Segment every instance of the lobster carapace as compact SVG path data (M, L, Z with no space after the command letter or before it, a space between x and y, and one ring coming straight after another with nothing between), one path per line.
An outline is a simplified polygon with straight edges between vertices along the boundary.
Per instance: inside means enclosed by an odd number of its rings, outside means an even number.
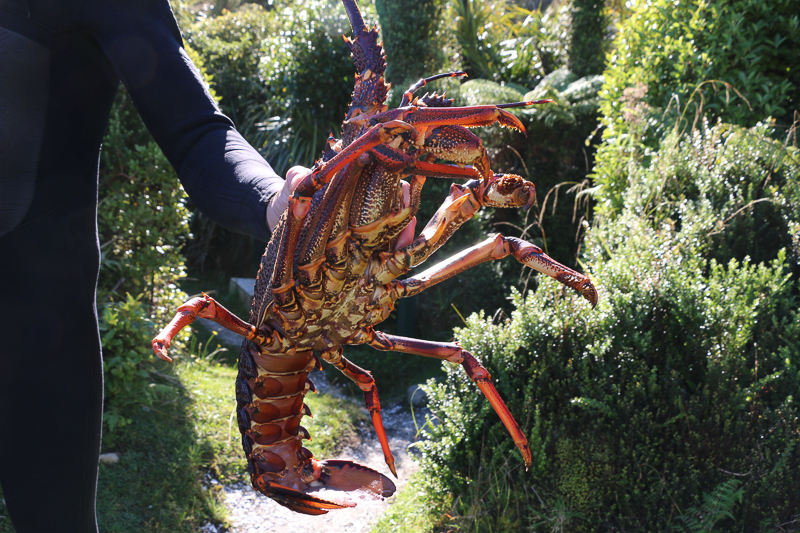
M168 361L167 350L174 335L198 316L214 321L243 336L236 387L237 414L252 483L257 490L297 512L322 515L332 509L351 507L360 499L389 497L396 489L389 478L370 468L345 460L317 460L301 443L310 436L300 422L310 411L303 402L306 391L315 389L307 374L326 360L361 387L390 471L397 475L382 422L376 385L370 374L344 358L342 346L357 344L460 363L497 411L528 466L531 456L525 436L494 387L489 374L472 355L454 343L431 342L385 334L373 328L390 314L397 299L408 297L480 263L513 255L517 260L573 288L595 306L598 294L588 278L556 262L534 245L517 238L495 235L417 275L400 280L396 279L424 261L483 206L530 208L535 201L534 185L518 176L492 173L483 143L466 128L497 124L523 131L523 124L504 108L542 102L456 107L442 95L413 96L415 91L439 76L461 76L453 72L419 81L405 92L399 108L388 110L385 104L389 87L384 78L386 63L377 28L366 27L355 0L343 0L355 35L348 41L357 71L352 101L344 121L341 141L330 137L322 157L296 188L262 258L248 323L236 317L207 296L192 299L179 308L175 317L152 342L155 353ZM413 239L415 218L426 177L468 179L465 184L453 184L446 200L420 234Z

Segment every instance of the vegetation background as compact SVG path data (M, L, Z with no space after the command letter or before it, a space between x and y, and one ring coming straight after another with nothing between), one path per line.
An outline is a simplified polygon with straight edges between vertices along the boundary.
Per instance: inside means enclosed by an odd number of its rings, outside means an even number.
M800 17L794 0L406 0L361 0L366 19L380 24L389 62L390 103L419 76L465 69L469 81L448 80L428 86L469 106L549 97L558 104L517 111L528 136L490 128L480 131L497 171L518 173L537 184L538 207L529 213L486 210L464 227L438 255L445 257L496 231L529 239L560 261L590 274L601 295L597 310L510 260L482 265L412 299L387 321L386 328L430 339L456 340L482 360L528 437L535 457L529 473L496 415L459 368L354 349L352 359L373 370L385 397L398 402L408 385L425 380L433 415L424 425L429 438L418 445L422 470L376 531L800 531L800 305L800 157L795 133L800 110ZM225 524L225 510L215 486L243 479L244 467L231 419L235 353L199 332L181 337L175 366L153 359L148 341L174 307L193 293L212 288L223 302L244 315L246 311L226 289L229 276L253 276L264 244L219 228L196 210L121 89L103 145L99 223L103 260L98 296L106 380L104 451L119 453L121 462L101 467L99 503L101 527L108 531L196 531L205 523ZM172 0L186 46L221 107L280 174L294 164L312 165L330 131L337 135L353 84L353 67L341 35L350 32L345 13L336 0L195 3ZM348 402L319 397L314 409L314 453L329 454L354 431L363 416ZM419 217L431 216L446 195L447 182L429 179ZM0 504L0 532L12 529Z

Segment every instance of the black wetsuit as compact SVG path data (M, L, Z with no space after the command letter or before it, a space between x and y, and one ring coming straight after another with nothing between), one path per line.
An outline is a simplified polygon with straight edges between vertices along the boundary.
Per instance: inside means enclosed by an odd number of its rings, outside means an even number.
M95 300L99 253L96 223L99 149L119 81L123 81L144 121L178 173L185 188L198 207L220 224L267 241L266 202L284 183L235 130L231 122L213 104L182 47L180 34L167 0L0 0L0 478L9 512L18 533L96 531L95 496L101 431L102 367Z

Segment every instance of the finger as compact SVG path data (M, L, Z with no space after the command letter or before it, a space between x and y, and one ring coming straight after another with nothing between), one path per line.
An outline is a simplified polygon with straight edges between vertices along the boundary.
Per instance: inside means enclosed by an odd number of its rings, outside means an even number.
M279 194L275 196L267 208L267 222L271 230L275 227L282 214L286 209L292 192L306 176L311 173L311 169L301 166L296 166L289 169L286 174L286 178L284 186Z
M414 239L416 223L416 217L413 217L408 225L402 231L399 235L396 242L395 246L395 250L397 250L405 247L412 243Z
M410 184L404 181L401 181L402 190L403 194L404 207L409 207L411 202L410 199Z
M289 195L299 184L303 179L311 173L311 169L301 166L294 166L287 171L286 178L286 183L288 190Z

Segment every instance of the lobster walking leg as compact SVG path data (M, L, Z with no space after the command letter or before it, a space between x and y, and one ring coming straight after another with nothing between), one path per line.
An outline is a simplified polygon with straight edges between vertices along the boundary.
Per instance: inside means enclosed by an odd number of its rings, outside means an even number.
M415 141L417 134L413 126L399 120L390 120L379 124L375 124L356 141L345 148L330 160L325 163L318 171L314 172L302 180L295 189L293 197L310 197L332 179L337 172L369 150L377 146L388 142L402 133L409 133Z
M394 458L391 452L381 416L381 410L375 381L370 372L359 367L343 357L340 349L339 351L323 353L322 358L334 366L357 385L363 391L367 408L369 412L383 451L386 463L393 475L397 478Z
M490 260L499 259L512 255L520 262L555 279L565 285L575 290L590 302L593 307L597 304L598 294L588 277L557 262L544 253L540 248L523 240L498 234L440 263L417 275L399 282L400 294L405 297L414 295L469 268Z
M209 319L250 340L257 337L258 332L255 327L240 319L209 296L204 293L202 297L193 298L179 307L174 317L167 326L163 328L152 341L152 347L155 354L160 358L166 361L173 361L166 353L172 340L179 331L193 322L198 317Z
M410 268L423 262L449 238L462 224L471 219L482 206L505 207L522 207L529 208L535 200L535 190L532 184L515 175L503 175L497 174L486 180L473 180L464 185L455 184L451 185L450 194L425 227L419 237L406 247L396 251L380 266L373 270L373 274L380 283L390 283L397 277L395 272L407 272Z
M454 343L444 343L407 338L373 331L370 346L383 351L394 351L424 356L461 364L469 376L478 386L495 410L522 454L527 469L530 465L532 456L525 436L518 424L493 385L490 374L470 353Z

